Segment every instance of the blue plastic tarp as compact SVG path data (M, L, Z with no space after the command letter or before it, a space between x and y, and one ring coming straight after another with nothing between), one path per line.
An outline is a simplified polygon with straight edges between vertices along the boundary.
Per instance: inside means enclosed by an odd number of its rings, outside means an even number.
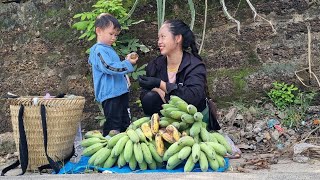
M165 169L165 166L159 169L153 170L138 170L132 171L127 164L125 167L120 168L117 166L115 166L111 168L101 168L93 166L88 166L88 161L90 157L82 156L79 162L78 163L74 163L70 162L66 163L64 167L59 170L61 171L57 174L76 174L83 173L87 170L89 169L91 170L95 170L99 172L107 171L111 173L159 173L157 172L175 173L184 172L184 163L181 164L173 170L169 170ZM229 166L229 159L225 157L225 162L226 162L224 167L220 167L217 171L213 171L209 166L208 172L223 172L227 170ZM201 172L200 168L199 163L197 163L194 168L192 172ZM139 168L137 164L137 169Z

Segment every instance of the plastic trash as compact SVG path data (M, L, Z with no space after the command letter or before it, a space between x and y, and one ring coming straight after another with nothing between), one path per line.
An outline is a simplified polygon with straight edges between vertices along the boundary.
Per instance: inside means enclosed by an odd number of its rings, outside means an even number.
M67 95L63 96L68 99L72 99L77 97L76 96L72 94Z
M75 153L73 156L70 160L71 162L76 163L80 161L82 152L83 151L83 147L81 146L82 136L81 123L79 123L79 125L76 136L75 137L74 143Z
M130 120L131 118L131 113L130 108L127 108L128 113Z
M50 93L46 93L46 96L45 94L44 99L48 99L52 97L51 96Z
M280 142L282 141L277 141L279 142L276 144L277 149L280 150L284 149L284 144Z
M31 100L33 101L33 105L36 105L34 106L38 105L38 102L39 98L37 97L35 97Z
M227 142L228 142L232 149L232 154L228 154L227 157L231 159L240 158L241 156L242 151L241 153L241 151L235 144L227 134L223 134L223 135L225 138Z
M281 133L285 132L284 131L284 129L280 126L282 125L274 125L275 128Z
M273 128L275 125L279 124L279 121L278 121L274 119L270 119L269 121L268 119L267 125L269 129Z

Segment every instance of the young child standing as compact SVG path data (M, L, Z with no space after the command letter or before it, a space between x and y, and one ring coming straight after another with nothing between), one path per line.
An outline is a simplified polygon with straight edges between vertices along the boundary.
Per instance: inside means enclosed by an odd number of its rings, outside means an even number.
M90 48L89 63L92 67L93 80L95 97L98 102L102 103L102 105L106 119L103 129L103 134L104 136L108 135L110 131L117 133L125 131L130 123L130 119L128 110L129 106L128 87L128 83L126 75L134 70L133 64L135 64L139 57L131 58L131 54L127 55L125 60L121 61L115 50L112 48L112 44L116 41L117 37L121 30L121 26L117 19L111 15L106 13L102 13L97 18L95 24L95 30L97 37L97 43Z

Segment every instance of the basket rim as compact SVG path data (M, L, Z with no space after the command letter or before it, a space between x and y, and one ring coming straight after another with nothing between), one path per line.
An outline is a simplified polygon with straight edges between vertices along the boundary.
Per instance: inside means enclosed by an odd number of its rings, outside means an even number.
M33 102L34 98L38 98L37 100L37 104L51 104L60 103L65 102L63 103L71 102L69 103L80 102L85 101L85 97L81 96L72 96L72 98L65 97L61 98L49 97L51 98L45 98L45 96L23 96L16 98L12 98L8 99L9 104L12 105L29 105L33 104Z

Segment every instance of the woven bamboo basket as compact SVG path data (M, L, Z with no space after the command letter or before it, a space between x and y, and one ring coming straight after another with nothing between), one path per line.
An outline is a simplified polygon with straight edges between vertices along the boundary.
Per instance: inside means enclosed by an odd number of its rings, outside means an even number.
M48 161L45 154L43 139L43 134L40 110L41 104L46 107L47 128L48 140L48 155L55 161L59 161L63 160L72 153L74 141L78 126L81 119L85 101L84 97L76 96L73 98L56 98L44 99L44 97L38 97L38 101L37 105L33 105L33 96L29 96L27 97L21 97L9 100L12 125L13 126L14 138L18 153L19 151L19 138L18 115L20 105L24 105L24 113L23 117L28 147L28 166L27 170L32 171L43 165L48 164Z

